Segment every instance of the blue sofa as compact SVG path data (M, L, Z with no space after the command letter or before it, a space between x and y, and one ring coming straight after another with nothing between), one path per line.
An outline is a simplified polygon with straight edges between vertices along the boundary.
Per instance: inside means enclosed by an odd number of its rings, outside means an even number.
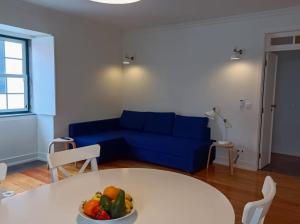
M209 148L212 142L210 138L210 128L208 128L208 119L201 117L189 117L177 115L172 113L137 112L133 111L123 111L122 115L120 118L72 124L69 127L69 133L70 137L74 138L78 147L88 146L94 144L101 144L101 155L98 161L99 163L119 159L131 159L143 161L178 169L191 173L197 171L206 166ZM213 152L212 160L216 157Z

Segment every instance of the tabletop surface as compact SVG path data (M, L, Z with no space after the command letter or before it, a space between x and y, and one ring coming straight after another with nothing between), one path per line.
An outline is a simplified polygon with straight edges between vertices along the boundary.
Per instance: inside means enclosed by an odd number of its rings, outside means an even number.
M113 185L121 188L128 192L133 196L136 213L128 219L121 222L128 224L169 224L196 224L200 223L211 224L234 224L235 217L232 205L224 195L213 187L200 180L184 175L172 172L149 169L128 168L130 169L114 169L104 170L78 175L53 184L45 185L34 190L16 195L10 198L7 198L0 201L0 223L11 224L16 224L20 223L25 224L89 224L78 216L78 209L81 202L90 198L96 191L102 191L107 186Z

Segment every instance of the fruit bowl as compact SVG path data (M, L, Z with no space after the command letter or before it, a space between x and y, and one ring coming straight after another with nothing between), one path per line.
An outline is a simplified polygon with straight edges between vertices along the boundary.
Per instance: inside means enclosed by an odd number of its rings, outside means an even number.
M96 192L91 199L82 202L79 208L79 215L84 219L92 223L117 223L121 220L133 215L135 211L133 204L133 200L130 194L126 192L120 188L112 186L108 186L110 187L105 188L103 192Z

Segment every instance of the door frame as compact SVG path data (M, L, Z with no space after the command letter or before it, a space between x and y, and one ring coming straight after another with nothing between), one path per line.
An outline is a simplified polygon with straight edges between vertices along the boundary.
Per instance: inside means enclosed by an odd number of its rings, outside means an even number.
M294 25L290 26L281 26L274 28L266 28L259 31L261 37L261 41L262 41L260 45L262 49L261 52L262 57L260 61L261 63L261 68L259 80L259 85L257 93L258 93L258 99L257 97L258 102L259 110L257 114L257 143L256 145L257 149L256 154L257 152L256 169L261 169L260 166L260 160L261 150L260 146L261 138L261 124L262 122L261 115L263 104L263 96L264 92L263 91L265 75L265 64L267 48L267 44L266 41L269 34L274 33L278 33L296 31L300 31L300 27L299 25L293 26Z

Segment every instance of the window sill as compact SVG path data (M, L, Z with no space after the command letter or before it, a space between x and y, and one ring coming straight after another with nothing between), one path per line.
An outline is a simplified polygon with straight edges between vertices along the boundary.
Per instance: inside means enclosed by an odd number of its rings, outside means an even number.
M34 113L29 112L27 113L20 113L10 114L6 114L0 115L0 120L1 118L14 117L29 116L37 115Z

